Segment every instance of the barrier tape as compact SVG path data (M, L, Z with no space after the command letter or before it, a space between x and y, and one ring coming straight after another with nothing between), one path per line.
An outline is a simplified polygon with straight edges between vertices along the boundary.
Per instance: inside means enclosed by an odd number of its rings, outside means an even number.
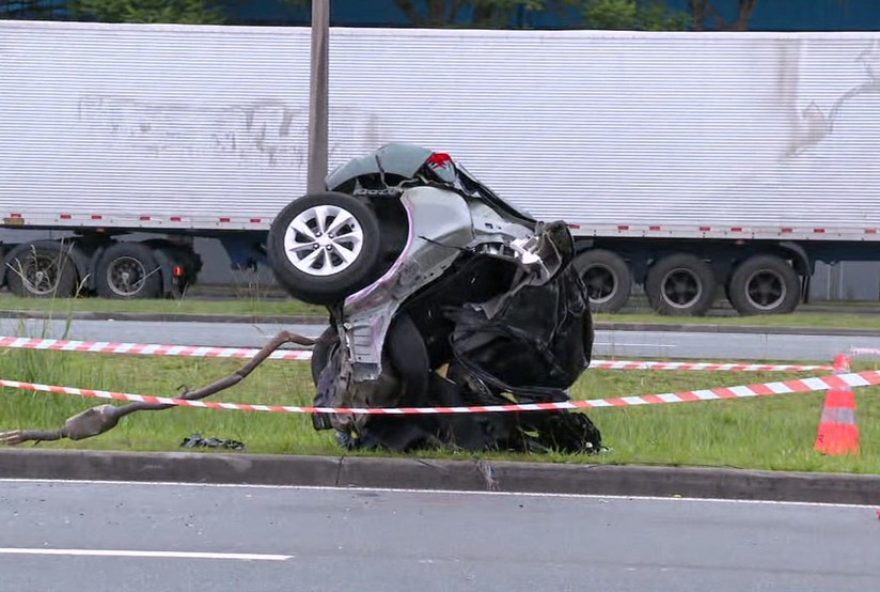
M35 392L46 392L63 395L142 402L156 404L226 410L308 414L323 413L353 415L417 415L516 412L638 406L769 396L781 394L814 392L849 387L855 388L876 385L880 385L880 371L859 372L757 384L648 395L560 402L525 404L510 404L486 406L379 408L340 408L305 406L286 406L258 405L186 400L182 399L98 390L27 383L0 379L0 386Z
M872 357L880 357L880 349L875 348L852 347L849 351L849 355L859 357L859 356Z
M144 344L136 343L25 338L9 337L0 337L0 347L4 348L89 353L145 355L220 358L252 358L260 350L253 348L236 348L178 345ZM311 350L277 350L270 355L269 359L296 360L311 360Z
M94 353L215 358L249 359L256 355L259 350L254 348L237 348L129 343L26 338L18 337L0 337L0 348ZM788 372L821 371L832 370L831 366L821 365L765 364L686 362L630 361L593 360L590 365L590 369L626 370L726 371L745 372L773 371ZM270 355L268 359L289 360L311 360L311 350L277 350Z
M832 366L826 365L763 364L754 364L738 362L734 363L680 362L634 361L625 361L593 360L590 365L590 369L627 370L669 370L692 371L716 371L757 372L769 371L790 372L821 371L832 370Z

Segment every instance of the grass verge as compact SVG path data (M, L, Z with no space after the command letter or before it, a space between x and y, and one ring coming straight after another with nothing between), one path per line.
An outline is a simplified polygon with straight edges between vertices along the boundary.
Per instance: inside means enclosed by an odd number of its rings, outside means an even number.
M737 316L688 317L666 316L650 313L634 313L594 314L595 322L626 324L630 323L673 324L696 325L729 326L733 327L790 328L856 329L880 331L880 314L874 313L836 312L799 312L783 315Z
M0 301L0 310L49 313L58 318L77 312L179 314L258 316L315 316L326 318L326 309L291 299L267 299L256 297L244 297L223 300L186 298L178 300L135 300L129 301L95 298L74 298L47 300L9 296L1 296ZM847 312L846 306L832 312L799 312L786 315L750 316L673 317L644 312L631 312L611 314L594 314L595 321L601 323L634 324L638 323L770 327L845 329L859 329L880 331L880 313Z
M61 318L70 313L89 312L112 313L192 314L215 315L268 316L313 315L325 318L327 313L324 307L310 305L293 299L267 299L246 297L222 300L186 298L174 300L170 299L144 300L121 300L98 298L72 298L38 299L3 295L0 299L0 311L43 312Z
M880 388L857 389L858 415L862 438L862 454L857 457L825 457L812 450L825 393L781 395L767 398L593 410L588 413L601 429L611 452L600 456L487 453L480 458L577 463L625 463L731 467L809 471L880 472ZM92 439L76 442L46 443L43 447L151 451L178 451L181 440L192 433L243 441L252 453L340 454L330 432L314 432L309 416L177 408L159 412L142 412L126 418L116 429ZM149 394L175 395L181 386L199 387L235 370L241 362L222 360L112 356L55 352L8 350L0 352L0 376L8 379ZM796 375L775 373L734 373L588 370L571 392L575 399L654 393L782 380ZM268 361L240 385L214 397L218 401L278 404L309 404L313 391L306 363ZM57 428L67 417L100 401L5 389L0 391L0 430L19 428ZM469 458L475 455L430 451L418 455L439 458ZM875 368L863 363L856 369Z

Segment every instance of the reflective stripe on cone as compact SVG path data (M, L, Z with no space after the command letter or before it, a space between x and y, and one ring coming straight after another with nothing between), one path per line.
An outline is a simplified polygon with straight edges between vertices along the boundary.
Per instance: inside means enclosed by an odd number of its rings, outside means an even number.
M818 452L829 455L859 454L859 431L856 421L856 404L855 395L850 387L831 389L826 396L818 430L815 448ZM834 363L834 374L842 374L850 371L849 358L843 354L837 354Z

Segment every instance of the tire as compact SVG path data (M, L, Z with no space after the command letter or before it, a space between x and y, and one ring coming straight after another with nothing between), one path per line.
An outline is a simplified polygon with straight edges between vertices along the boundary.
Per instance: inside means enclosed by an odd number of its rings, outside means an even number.
M792 312L798 305L801 295L801 286L798 274L784 259L773 255L756 255L746 260L737 267L731 277L728 289L729 299L734 308L742 315L769 314L783 314Z
M162 292L162 274L152 250L144 244L120 242L109 247L100 258L96 267L95 285L98 297L114 299L158 298Z
M321 334L312 350L312 355L310 361L310 369L314 385L317 387L319 379L321 373L329 362L333 352L339 345L338 333L335 327L330 326Z
M578 256L573 263L581 276L587 288L590 299L591 310L595 312L615 312L621 309L627 302L630 296L632 284L632 275L626 262L618 255L610 251L602 249L587 250Z
M337 193L321 193L300 198L287 205L272 222L267 241L268 258L277 281L293 297L312 304L327 305L336 303L368 284L375 277L381 256L381 236L378 220L371 208L361 201L349 195ZM341 216L347 216L342 226L333 227ZM338 234L322 232L321 225L326 229L342 231Z
M661 314L683 316L701 316L710 308L714 300L716 291L716 283L713 272L709 264L693 255L679 253L663 257L649 269L645 286L648 297L654 309Z
M17 296L42 298L67 297L74 295L78 275L73 262L63 251L46 247L30 246L11 258L7 263L6 277L9 290Z

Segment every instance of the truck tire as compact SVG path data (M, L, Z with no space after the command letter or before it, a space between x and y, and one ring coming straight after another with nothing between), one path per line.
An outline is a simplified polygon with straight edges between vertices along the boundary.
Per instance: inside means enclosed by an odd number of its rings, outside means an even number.
M627 302L630 296L632 284L632 274L626 262L618 255L610 251L602 249L596 249L583 252L574 260L574 264L581 276L587 288L590 300L591 310L595 312L615 312L621 309Z
M8 287L13 294L22 297L50 298L55 297L69 297L74 295L78 275L73 262L60 248L55 249L43 246L30 246L12 257L7 263L6 275Z
M716 283L713 272L709 264L694 255L679 253L663 257L649 269L645 286L648 297L654 309L661 314L684 316L701 316L711 307L715 297Z
M378 219L370 207L358 199L345 194L328 192L306 196L295 200L283 209L273 222L267 240L268 258L278 283L293 297L312 304L327 305L339 302L366 285L373 279L381 257L381 238Z
M95 284L98 296L105 298L119 299L156 298L160 296L162 291L162 273L152 251L148 246L138 243L118 242L105 251L98 262L96 268Z
M737 267L731 277L728 288L728 297L735 310L744 315L790 313L796 308L801 296L801 285L798 274L783 258L772 255L756 255L746 260Z

